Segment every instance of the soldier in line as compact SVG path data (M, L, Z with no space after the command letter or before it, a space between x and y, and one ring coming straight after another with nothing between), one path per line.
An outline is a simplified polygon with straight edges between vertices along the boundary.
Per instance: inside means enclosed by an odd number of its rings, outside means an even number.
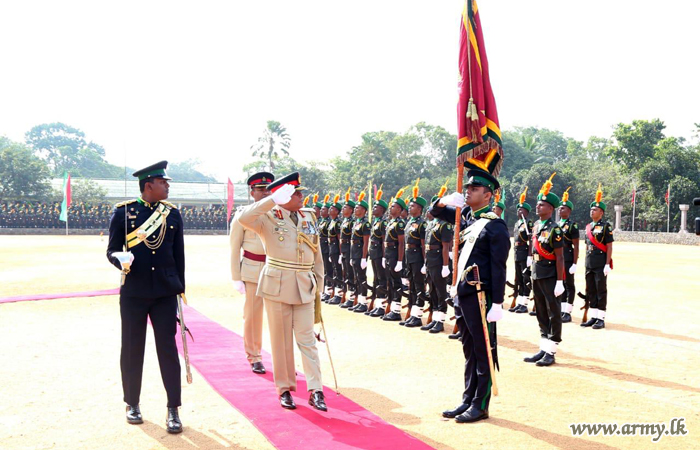
M263 298L257 294L259 274L266 260L265 250L259 236L253 231L243 227L236 216L232 221L230 231L231 263L231 274L235 290L245 296L243 311L244 323L243 340L247 359L251 366L253 372L257 374L265 374L266 370L262 362L262 352L261 354L263 323ZM249 187L251 197L257 202L265 198L270 194L267 188L270 183L274 181L274 175L268 172L259 172L250 176L246 182Z
M575 282L575 276L579 254L579 229L578 224L569 218L574 207L573 203L569 199L569 188L563 193L561 205L559 209L560 219L559 225L562 230L562 234L564 239L564 250L563 250L565 266L565 296L562 302L562 323L567 323L571 322L571 314L576 293Z
M366 268L367 270L367 259L369 247L370 229L370 225L366 217L369 206L365 200L366 194L363 190L359 196L354 211L355 218L352 229L351 246L350 256L354 275L354 283L356 290L357 300L357 304L348 308L350 310L357 313L364 313L368 311L367 290L368 292Z
M405 223L401 216L402 212L408 208L402 197L405 189L400 189L392 200L390 208L390 218L386 225L386 233L384 239L384 248L385 267L387 275L389 290L390 312L382 316L382 320L389 321L401 321L401 307L403 292L403 287L401 277L401 273L403 269L405 231Z
M523 313L527 313L529 300L531 290L531 281L530 277L531 273L531 262L528 257L530 254L531 234L533 227L533 222L527 219L532 207L526 202L527 188L520 195L519 202L517 208L518 220L516 221L513 233L514 237L515 292L517 295L517 305L513 308L508 309L510 312Z
M388 282L387 273L385 268L386 262L384 255L384 239L387 221L385 220L384 215L388 209L388 204L382 198L383 194L382 185L376 192L372 213L372 222L371 226L369 254L373 272L373 286L374 308L364 313L373 317L379 317L384 315L385 311L385 307L388 300Z
M595 199L590 206L590 216L592 220L586 227L586 296L589 303L589 320L580 326L596 329L604 328L607 306L607 277L613 267L612 255L614 238L611 224L604 219L606 204L602 201L603 193L599 185Z
M341 257L340 261L342 265L343 281L345 288L346 296L344 302L340 304L340 308L348 308L354 305L354 301L356 297L356 287L354 283L355 278L351 261L351 246L352 230L354 222L353 215L355 206L355 202L350 199L350 188L345 195L345 202L341 211L343 218L340 227L340 247Z
M427 272L425 261L425 233L426 225L422 215L427 202L424 198L419 196L418 180L412 190L412 197L409 204L409 214L410 218L406 224L405 231L405 257L407 265L407 276L409 280L409 300L408 304L409 312L405 320L398 323L408 328L423 326L422 319L423 310L427 296L425 292L426 286L425 276Z
M341 222L339 215L343 207L339 201L340 195L336 194L333 199L332 203L328 205L329 216L330 220L328 227L329 257L329 261L332 267L334 290L334 296L329 299L327 303L330 305L338 305L345 301L346 286L343 279L342 260L340 248Z
M266 262L262 270L258 286L258 295L263 296L269 324L273 363L273 375L281 407L288 409L297 409L290 391L296 391L296 374L293 343L295 339L302 356L309 395L308 403L316 410L327 411L322 384L320 362L313 328L314 322L320 322L320 289L323 276L323 264L320 250L315 216L310 210L304 211L301 191L305 189L301 184L299 174L295 172L279 179L269 185L270 196L247 207L240 213L239 220L242 225L258 234L263 242L266 253Z
M330 260L329 231L330 220L329 211L330 204L329 201L330 195L326 194L322 202L319 203L320 207L319 209L320 217L318 225L320 236L320 243L324 266L324 290L320 300L327 303L334 294L333 273L333 265Z
M558 196L551 192L553 174L545 183L541 189L537 199L536 213L540 219L534 227L531 254L533 261L533 270L532 274L536 313L540 330L540 351L533 356L524 358L525 362L534 363L538 366L549 366L555 363L555 356L558 346L561 341L562 322L561 313L561 295L565 292L564 283L563 235L561 229L552 219L553 211L560 206L560 200Z
M181 405L180 363L175 339L177 328L178 295L185 292L185 264L183 231L184 225L179 211L173 204L166 201L169 191L168 177L166 173L167 161L162 161L132 173L138 178L141 195L138 199L125 201L116 205L109 225L109 241L106 254L110 263L123 271L120 293L121 333L121 357L120 362L127 422L131 424L142 424L143 420L139 405L148 319L152 324L162 379L167 393L167 411L166 428L169 433L180 433L183 427L177 410Z

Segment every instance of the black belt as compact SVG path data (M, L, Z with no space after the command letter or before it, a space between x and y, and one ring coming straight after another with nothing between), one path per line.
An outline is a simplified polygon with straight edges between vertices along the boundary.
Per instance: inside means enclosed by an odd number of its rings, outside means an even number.
M350 239L340 239L340 243L342 244L346 244L350 243Z
M434 244L428 244L430 245L426 245L426 249L433 250L442 249L442 245Z
M397 245L396 242L386 242L384 243L385 247L395 247Z
M418 244L408 244L408 243L404 246L407 248L419 248L422 247Z
M515 245L517 247L522 246L526 246L529 244L525 242L516 242Z

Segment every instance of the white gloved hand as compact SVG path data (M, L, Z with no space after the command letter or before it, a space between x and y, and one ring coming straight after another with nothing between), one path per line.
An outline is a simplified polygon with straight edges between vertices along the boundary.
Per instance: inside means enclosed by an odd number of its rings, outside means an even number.
M448 276L450 272L449 267L448 265L444 265L443 267L442 265L441 276L444 278Z
M569 270L569 274L573 274L572 275L576 273L577 266L576 264L572 264Z
M451 261L453 258L453 252L451 249L448 253L448 256Z
M501 304L498 304L494 303L491 308L488 312L486 318L487 321L491 323L496 322L502 319L503 315L503 309Z
M527 259L526 265L527 267L531 267L532 266L533 258L532 256L528 256Z
M330 260L328 261L332 263L332 257L329 256L328 260Z
M382 258L382 260L381 264L383 268L386 268L386 259L384 258Z
M563 280L557 280L555 285L554 292L555 297L562 295L565 291Z
M342 264L342 255L340 255L338 259L338 264Z
M605 264L603 272L606 277L610 272L612 270L609 264Z
M461 193L455 192L445 196L440 199L440 202L444 204L444 205L462 208L466 203L464 196Z
M394 269L395 272L400 272L403 268L402 261L397 261L396 265Z
M362 258L360 264L361 269L366 269L367 267L367 262L366 258Z
M234 280L233 283L234 287L240 294L245 295L246 293L246 289L245 284L243 281L239 280Z
M123 271L124 269L124 264L123 262L126 258L128 256L129 265L133 264L134 258L135 258L133 253L129 252L115 252L111 255L114 257L118 260Z
M457 295L458 290L456 285L451 285L449 289L449 294L451 298L455 298Z
M270 198L278 205L287 204L290 200L295 191L295 187L290 184L285 184L270 195Z
M427 269L425 265L423 265L421 269L421 272L424 276L427 272Z

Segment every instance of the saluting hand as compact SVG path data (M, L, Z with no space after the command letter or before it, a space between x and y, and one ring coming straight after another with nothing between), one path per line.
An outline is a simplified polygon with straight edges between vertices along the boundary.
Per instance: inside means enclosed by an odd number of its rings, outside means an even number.
M295 187L290 184L285 184L269 196L278 205L282 205L288 203L291 199L291 198L295 191Z
M464 196L460 192L455 192L445 196L441 198L439 202L447 206L450 206L462 208L466 203Z

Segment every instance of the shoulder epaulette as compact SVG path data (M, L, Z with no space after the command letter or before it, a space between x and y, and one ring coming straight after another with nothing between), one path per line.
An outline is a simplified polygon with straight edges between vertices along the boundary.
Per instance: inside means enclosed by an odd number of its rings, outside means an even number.
M160 202L171 208L176 209L177 209L177 206L172 203L169 202L164 200L161 200Z
M137 201L136 199L130 199L132 200L128 200L121 202L117 203L115 206L115 208L117 208L128 205L128 204L133 203Z
M486 218L490 220L498 219L499 217L499 216L492 212L488 212L483 214L479 217L484 218Z

